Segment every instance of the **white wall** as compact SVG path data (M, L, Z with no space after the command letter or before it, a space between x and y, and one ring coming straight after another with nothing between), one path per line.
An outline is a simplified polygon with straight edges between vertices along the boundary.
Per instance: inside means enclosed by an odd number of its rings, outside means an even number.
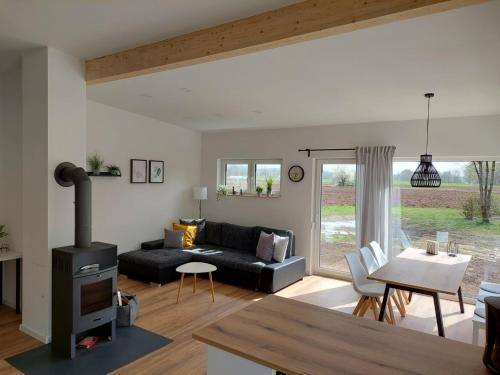
M410 157L417 160L419 155L425 151L425 121L404 121L402 122L359 124L289 129L243 131L210 132L202 134L202 183L209 188L209 197L206 213L207 218L218 221L225 221L246 225L254 225L258 224L280 228L292 229L296 235L296 253L307 257L309 272L311 265L313 222L313 187L314 157L325 158L339 155L339 153L317 153L308 158L305 153L297 153L298 148L343 148L368 145L397 145L396 157ZM438 119L431 121L430 136L430 152L437 158L445 158L466 157L471 160L477 157L500 157L500 116ZM217 165L218 158L283 158L282 198L272 199L260 199L252 197L228 197L220 201L215 200ZM293 183L289 181L286 174L290 166L296 163L302 165L305 171L305 179L299 183Z
M193 131L129 112L94 102L88 100L87 115L87 154L97 153L104 157L106 164L116 164L120 166L123 176L119 178L105 177L92 177L93 193L93 240L118 244L119 253L139 248L141 242L164 237L162 231L165 226L171 227L171 223L176 221L181 217L191 217L196 214L196 204L192 198L192 188L200 183L200 163L201 135ZM130 184L130 162L132 158L152 160L165 160L165 182L161 184Z
M24 52L22 60L22 137L23 145L22 202L23 298L23 322L20 329L45 342L50 341L51 327L51 248L73 244L74 218L74 189L63 188L55 182L53 172L59 162L68 161L78 165L84 165L86 145L86 85L84 77L84 65L82 61L52 48L39 48Z
M22 219L21 213L22 199L20 187L22 183L22 134L21 111L21 71L18 67L10 71L0 74L0 224L5 224L9 236L0 240L0 244L7 243L11 250L22 251L21 243ZM15 262L11 261L4 264L3 303L15 307Z

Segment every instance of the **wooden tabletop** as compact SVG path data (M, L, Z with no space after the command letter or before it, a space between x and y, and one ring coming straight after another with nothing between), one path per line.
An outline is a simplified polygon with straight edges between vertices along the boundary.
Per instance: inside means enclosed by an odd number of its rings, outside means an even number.
M193 338L212 346L271 368L284 372L288 375L301 374L312 374L316 375L329 374L430 374L479 375L488 373L482 362L483 349L480 347L358 317L286 298L271 295L194 333Z
M2 253L0 251L0 262L17 259L22 258L22 253L14 251L9 251Z
M446 252L441 252L437 255L428 255L425 250L413 248L408 248L401 253L396 257L378 270L368 276L369 279L402 286L413 287L432 292L437 292L449 294L456 294L461 284L468 265L471 259L471 255L460 254L455 257L449 257Z

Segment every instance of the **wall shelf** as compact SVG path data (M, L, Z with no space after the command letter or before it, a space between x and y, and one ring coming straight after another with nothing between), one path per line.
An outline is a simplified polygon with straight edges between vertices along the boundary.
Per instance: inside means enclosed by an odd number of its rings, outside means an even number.
M87 175L97 177L119 177L123 176L121 174L117 175L114 175L109 172L99 172L101 173L97 175L90 171L87 171Z

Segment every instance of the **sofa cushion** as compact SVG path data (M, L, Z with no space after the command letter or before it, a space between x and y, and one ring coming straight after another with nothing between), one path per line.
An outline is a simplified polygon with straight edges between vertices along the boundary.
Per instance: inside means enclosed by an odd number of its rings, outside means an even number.
M274 237L274 245L273 254L272 258L276 261L282 263L285 259L289 241L290 240L288 236L282 237L275 234Z
M260 236L260 232L263 231L266 233L273 233L281 237L288 237L289 239L285 258L289 258L290 256L294 255L294 236L292 231L288 230L283 230L264 227L257 226L254 230L254 239L255 247L258 242L259 236Z
M196 225L198 228L196 236L194 240L194 243L198 245L203 244L205 243L206 239L206 220L203 218L199 219L180 219L179 222L180 224L189 225Z
M183 246L185 248L187 248L192 247L197 233L198 227L195 225L187 225L174 223L173 222L172 227L173 231L180 230L184 231Z
M212 222L210 221L206 221L206 243L216 245L221 245L221 227L222 227L221 223Z
M117 258L121 261L124 261L130 264L134 264L139 266L143 266L160 269L167 267L176 267L191 261L192 255L191 253L178 249L158 249L154 250L140 250L132 251L120 254Z
M247 251L230 248L220 247L218 248L209 249L198 251L193 253L193 261L206 262L214 265L220 268L226 268L243 272L260 273L263 267L272 263L256 257L255 254L250 253Z
M164 247L167 248L173 248L182 249L184 246L184 242L185 232L182 230L174 230L164 229Z
M268 261L272 261L274 249L275 234L268 234L264 232L261 232L260 235L256 250L256 256L261 259Z
M255 253L256 246L254 236L254 227L248 227L225 223L222 223L221 236L221 246L225 247L230 248L249 251Z

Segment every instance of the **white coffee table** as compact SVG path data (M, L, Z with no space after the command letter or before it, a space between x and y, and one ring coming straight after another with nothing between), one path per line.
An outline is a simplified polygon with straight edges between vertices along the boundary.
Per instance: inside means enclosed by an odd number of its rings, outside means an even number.
M213 281L212 278L212 272L217 270L216 266L207 263L199 262L190 262L176 268L177 272L181 273L181 277L178 290L177 303L179 303L180 296L182 287L183 287L184 276L186 273L193 274L193 293L197 292L196 291L196 282L197 274L204 273L208 273L211 287L212 301L215 302Z

